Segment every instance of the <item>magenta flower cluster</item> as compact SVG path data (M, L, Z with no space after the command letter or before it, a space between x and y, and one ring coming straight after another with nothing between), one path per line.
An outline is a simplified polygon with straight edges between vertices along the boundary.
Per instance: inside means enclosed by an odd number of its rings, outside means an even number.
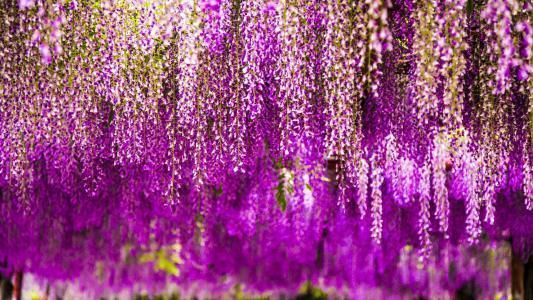
M442 289L451 289L476 276L488 276L481 265L468 264L467 247L482 249L511 239L514 251L526 256L533 252L533 61L532 2L521 0L448 0L444 1L388 0L6 0L0 2L0 272L24 270L52 280L76 279L88 287L118 288L143 283L151 288L172 280L185 289L198 284L214 291L242 283L252 291L295 289L307 280L356 292L359 286L384 286L399 292L406 286L423 295L431 295L437 282ZM451 263L463 271L449 275Z

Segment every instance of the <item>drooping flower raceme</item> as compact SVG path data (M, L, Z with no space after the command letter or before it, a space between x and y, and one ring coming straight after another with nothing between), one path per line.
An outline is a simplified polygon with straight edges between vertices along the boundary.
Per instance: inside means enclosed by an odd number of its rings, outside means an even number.
M279 290L294 291L305 281L345 287L354 297L363 286L387 285L393 294L409 287L426 297L493 274L506 283L507 269L494 270L497 259L505 259L502 243L509 241L526 256L533 243L533 154L533 100L531 4L526 1L433 1L169 0L70 1L10 0L0 2L0 242L0 260L7 276L13 271L29 271L52 281L74 280L100 291L131 286L156 290L169 281L185 289L195 286L216 292L240 283L251 291ZM493 269L474 259L466 247L495 253ZM501 287L484 286L482 297L492 298Z

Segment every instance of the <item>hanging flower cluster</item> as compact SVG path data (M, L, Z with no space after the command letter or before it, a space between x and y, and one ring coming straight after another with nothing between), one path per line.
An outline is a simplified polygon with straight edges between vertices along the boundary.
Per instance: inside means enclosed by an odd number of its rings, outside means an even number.
M403 268L419 269L419 264L399 264L407 246L415 249L421 263L435 264L442 244L451 249L465 241L470 245L512 237L515 248L531 254L533 239L533 58L532 6L529 1L475 0L420 1L412 0L353 1L313 0L5 0L0 5L0 185L0 259L14 269L24 269L52 279L83 278L87 283L110 288L142 280L156 285L165 281L165 272L184 287L196 281L214 289L244 282L254 289L294 288L306 280L322 280L355 288L356 283L379 284ZM380 260L373 269L363 268L357 264ZM422 288L429 283L415 280L412 284ZM94 276L95 260L102 269ZM156 272L145 271L150 263Z

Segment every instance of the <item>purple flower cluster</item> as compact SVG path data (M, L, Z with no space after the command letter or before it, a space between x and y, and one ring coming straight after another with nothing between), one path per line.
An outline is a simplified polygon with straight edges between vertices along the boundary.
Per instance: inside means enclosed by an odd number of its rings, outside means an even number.
M423 295L449 290L473 278L484 279L484 264L471 261L465 244L481 251L501 251L501 241L512 239L514 249L528 256L533 250L533 45L531 4L519 0L375 1L293 0L123 0L5 0L0 5L0 261L6 261L8 271L25 270L51 280L79 279L80 284L91 289L115 289L140 283L155 289L172 280L184 290L200 287L215 292L243 282L250 291L295 290L305 281L347 289L354 296L361 286L389 286L392 292L401 292L406 286ZM486 297L501 287L487 286ZM450 275L451 264L463 273Z

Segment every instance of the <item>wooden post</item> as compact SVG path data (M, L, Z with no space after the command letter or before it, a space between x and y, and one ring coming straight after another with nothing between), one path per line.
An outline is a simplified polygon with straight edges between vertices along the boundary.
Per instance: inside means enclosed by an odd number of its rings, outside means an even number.
M10 280L0 275L0 299L3 300L10 300L12 299L13 287Z
M330 181L330 185L334 190L338 189L337 174L339 170L338 169L340 162L340 160L335 158L330 158L332 159L328 159L326 167L327 176Z
M22 271L16 271L14 276L13 285L13 299L16 300L21 300L22 298L22 291L23 275Z
M524 278L523 282L524 290L524 299L527 300L533 300L533 255L530 255L528 260L526 264L524 266Z
M512 299L517 300L525 300L524 289L524 264L515 252L511 250L511 283Z

